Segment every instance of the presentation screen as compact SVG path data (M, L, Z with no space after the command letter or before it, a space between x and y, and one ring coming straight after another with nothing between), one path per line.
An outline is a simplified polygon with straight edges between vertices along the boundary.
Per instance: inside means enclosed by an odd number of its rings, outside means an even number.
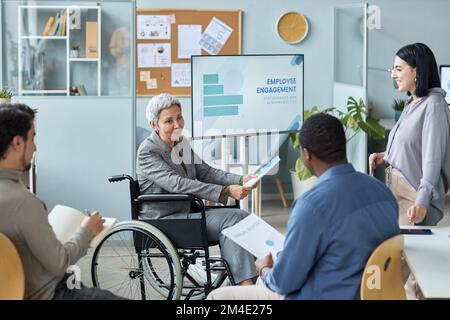
M237 136L262 134L278 132L283 133L298 131L302 123L304 103L304 56L300 54L285 54L281 55L247 55L225 56L192 56L192 138L207 138L223 136Z

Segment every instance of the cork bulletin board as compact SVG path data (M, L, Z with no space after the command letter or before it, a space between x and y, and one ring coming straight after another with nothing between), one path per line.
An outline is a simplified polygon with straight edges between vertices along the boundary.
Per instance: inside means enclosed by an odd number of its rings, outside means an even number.
M153 96L163 92L169 93L178 96L190 96L191 92L190 81L190 54L185 48L196 47L200 52L192 54L211 55L215 54L222 55L232 55L241 54L241 36L242 10L184 10L166 9L156 10L138 9L136 19L137 26L136 43L136 96ZM198 48L198 35L209 34L204 30L214 30L214 26L223 26L230 32L224 42L211 50L206 50L206 45Z

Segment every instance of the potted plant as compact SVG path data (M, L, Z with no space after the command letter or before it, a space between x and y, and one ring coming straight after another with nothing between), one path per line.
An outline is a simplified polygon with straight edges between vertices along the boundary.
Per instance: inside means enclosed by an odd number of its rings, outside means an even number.
M405 104L405 100L401 99L394 99L394 101L392 105L393 110L394 108L395 114L395 121L397 122L399 119L404 108Z
M345 112L339 110L333 107L322 110L319 110L316 106L304 112L304 120L317 113L327 113L336 117L340 120L344 127L348 143L356 134L362 130L370 137L374 139L384 139L385 137L386 129L378 123L378 120L370 117L367 113L364 102L362 100L356 101L353 97L349 97L347 103L347 107ZM314 184L317 178L311 174L304 164L299 153L295 166L295 170L291 170L291 176L293 188L294 198L296 198L311 188ZM299 132L290 134L291 141L294 148L300 150L301 147L299 137Z
M10 103L11 101L12 96L14 95L12 91L8 89L5 88L0 90L0 103Z
M80 47L78 45L74 45L71 47L70 56L72 58L78 58L79 56Z

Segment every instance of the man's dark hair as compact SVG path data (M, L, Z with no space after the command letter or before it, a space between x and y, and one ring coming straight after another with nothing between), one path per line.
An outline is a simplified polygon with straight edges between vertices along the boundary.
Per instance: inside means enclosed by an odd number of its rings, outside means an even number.
M15 136L21 136L26 142L27 138L27 134L31 128L34 120L34 111L29 107L27 105L15 103L14 104L8 103L0 104L0 159L4 159L5 156L11 142Z
M339 161L346 161L346 138L344 129L339 119L325 113L321 113L312 116L304 122L300 131L300 143L302 147L307 149L319 159L328 163Z
M433 53L429 47L422 43L414 43L403 47L395 54L413 68L416 68L416 96L421 97L426 96L430 88L436 87L440 87L440 81L437 64ZM412 93L408 92L408 96Z

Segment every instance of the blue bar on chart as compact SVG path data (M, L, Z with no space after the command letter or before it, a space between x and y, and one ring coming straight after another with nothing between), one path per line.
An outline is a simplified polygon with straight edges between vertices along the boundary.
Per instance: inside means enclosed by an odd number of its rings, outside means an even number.
M223 95L224 92L223 85L204 85L203 87L204 91L204 95L216 95L218 94Z
M216 106L212 107L205 107L204 110L204 117L208 117L227 116L237 115L239 114L238 110L238 106Z
M204 74L203 77L203 83L206 84L217 84L219 83L219 79L218 74Z
M206 106L219 106L230 105L243 104L243 96L241 95L223 95L219 96L204 96L204 101L203 105Z

